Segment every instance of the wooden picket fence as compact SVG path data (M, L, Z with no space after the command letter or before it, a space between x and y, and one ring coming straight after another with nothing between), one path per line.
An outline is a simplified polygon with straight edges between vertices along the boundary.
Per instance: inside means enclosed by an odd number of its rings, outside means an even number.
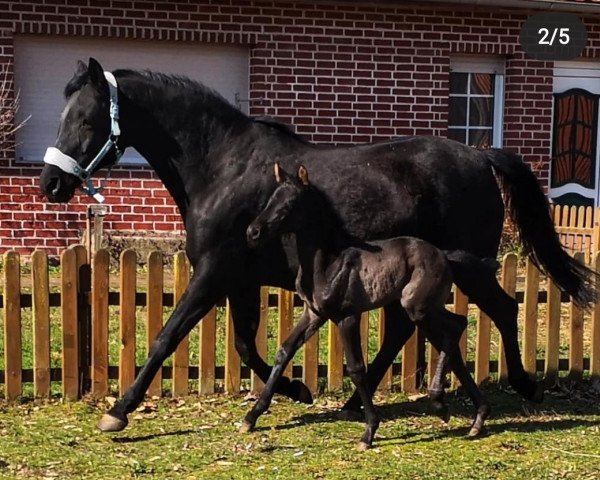
M4 366L0 373L0 388L8 400L22 396L24 384L32 384L35 397L46 397L59 390L66 399L75 399L88 392L99 399L116 390L121 394L130 385L140 365L136 365L136 323L146 321L144 344L148 347L161 328L166 308L175 305L187 286L191 268L182 251L175 255L172 288L167 290L162 253L153 251L147 258L144 288L138 288L137 254L131 250L124 251L120 258L118 288L110 288L109 255L107 250L98 250L88 265L86 248L76 246L63 251L60 260L60 285L50 281L47 255L44 251L34 251L27 269L23 268L19 254L9 250L3 257L3 289L0 301L3 316ZM550 282L543 280L531 262L526 265L524 279L517 278L517 257L509 253L503 260L501 274L502 287L518 300L522 314L522 344L523 360L527 371L551 379L563 373L578 381L586 372L593 376L600 376L600 303L587 315L573 304ZM225 301L220 308L224 310L224 338L217 338L217 307L213 308L200 322L198 334L198 361L192 365L188 339L181 343L174 354L171 366L162 368L147 391L151 395L161 395L165 389L165 380L170 380L169 388L174 396L189 394L192 388L202 394L220 390L237 394L244 386L259 391L262 384L241 362L236 352L229 306ZM305 347L302 361L290 366L286 374L303 379L312 391L341 389L343 385L344 367L341 343L336 327L329 323L327 345L320 345L316 335ZM460 346L473 360L469 363L478 382L506 379L506 371L501 344L493 341L489 318L474 308L460 291L455 291L450 302L455 312L477 316L474 351L466 352L466 335ZM430 377L437 354L416 333L404 347L400 362L393 364L379 387L388 390L393 383L409 393L417 390ZM260 325L257 336L257 348L264 359L267 355L269 310L276 309L277 343L287 336L294 323L294 308L303 306L293 292L263 288L261 292ZM60 321L61 346L51 350L51 321ZM364 353L368 351L369 324L366 313L362 324ZM568 353L561 359L561 324L568 333ZM109 363L109 344L119 343L119 358L116 364ZM380 310L374 331L380 345L383 333L383 314ZM224 342L224 363L217 366L217 344ZM32 360L31 368L23 368L24 351L30 349ZM327 363L319 364L319 349L327 349ZM22 279L30 277L30 291L21 288ZM31 331L24 331L23 318L31 318ZM51 355L55 358L60 355L59 366L51 366ZM600 255L594 255L593 264L600 269ZM543 318L539 321L540 305L545 305ZM118 333L113 323L118 316Z
M555 228L559 235L561 242L570 253L581 252L585 254L586 261L589 263L593 252L600 251L600 208L553 205L551 208L551 215L554 220Z

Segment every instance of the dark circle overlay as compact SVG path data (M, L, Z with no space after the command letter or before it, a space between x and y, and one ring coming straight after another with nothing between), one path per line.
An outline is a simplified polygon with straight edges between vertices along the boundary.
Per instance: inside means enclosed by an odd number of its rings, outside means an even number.
M576 15L568 13L541 13L529 17L522 26L519 37L520 45L529 57L536 60L570 60L579 56L587 44L587 30L583 23Z

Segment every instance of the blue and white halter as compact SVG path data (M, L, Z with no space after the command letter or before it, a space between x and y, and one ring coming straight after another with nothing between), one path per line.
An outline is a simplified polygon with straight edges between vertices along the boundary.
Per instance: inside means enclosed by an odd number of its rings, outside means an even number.
M94 169L114 147L117 164L123 152L119 148L117 144L120 135L119 118L118 93L117 83L113 74L109 72L103 72L109 86L111 130L109 137L103 146L87 167L83 168L71 157L65 154L55 147L48 147L44 157L44 163L56 166L66 173L73 175L81 180L82 184L81 188L88 196L92 197L99 203L103 203L105 199L100 192L103 188L102 183L97 189L92 182L91 175Z

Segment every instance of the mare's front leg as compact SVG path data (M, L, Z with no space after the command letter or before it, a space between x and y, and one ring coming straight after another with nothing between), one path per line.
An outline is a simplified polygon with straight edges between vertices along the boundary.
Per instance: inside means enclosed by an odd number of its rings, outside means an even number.
M246 415L239 431L243 433L253 430L257 420L269 407L276 388L281 378L282 373L299 348L324 324L326 320L318 316L308 308L306 308L301 318L286 340L282 344L276 356L276 360L261 396L257 401L250 412Z
M265 384L271 373L271 367L262 359L257 350L255 341L260 319L260 285L246 284L230 290L228 296L234 327L236 349L242 361L256 373ZM310 390L299 380L291 380L286 377L282 377L276 387L276 393L287 396L293 400L311 404L313 400Z
M380 421L374 406L372 399L372 395L368 387L366 376L366 370L362 352L360 332L360 315L348 317L338 323L339 326L347 362L347 367L348 373L355 386L364 406L366 423L365 430L358 445L359 450L365 450L371 448L374 436L379 426Z
M224 268L216 256L204 255L197 264L187 289L165 325L154 341L150 349L148 357L133 383L127 390L122 398L103 416L98 425L99 429L103 431L120 431L128 424L127 415L136 409L144 398L145 393L158 370L168 356L172 354L179 343L224 294L224 279L219 270Z

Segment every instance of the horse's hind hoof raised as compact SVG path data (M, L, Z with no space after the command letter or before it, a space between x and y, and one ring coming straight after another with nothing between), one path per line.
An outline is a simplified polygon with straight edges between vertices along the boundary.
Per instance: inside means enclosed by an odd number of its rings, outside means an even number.
M475 438L481 436L486 433L485 432L485 427L481 427L481 428L474 426L472 426L468 434L469 439L470 438Z
M106 413L102 417L98 423L98 427L101 431L106 432L116 432L121 431L129 424L125 416L125 420L116 417Z
M239 428L239 433L243 433L242 434L251 432L254 428L254 425L249 422L245 420L244 420Z
M311 393L307 386L302 382L296 379L291 381L288 388L289 396L292 400L297 401L301 403L308 404L313 404L313 398Z

